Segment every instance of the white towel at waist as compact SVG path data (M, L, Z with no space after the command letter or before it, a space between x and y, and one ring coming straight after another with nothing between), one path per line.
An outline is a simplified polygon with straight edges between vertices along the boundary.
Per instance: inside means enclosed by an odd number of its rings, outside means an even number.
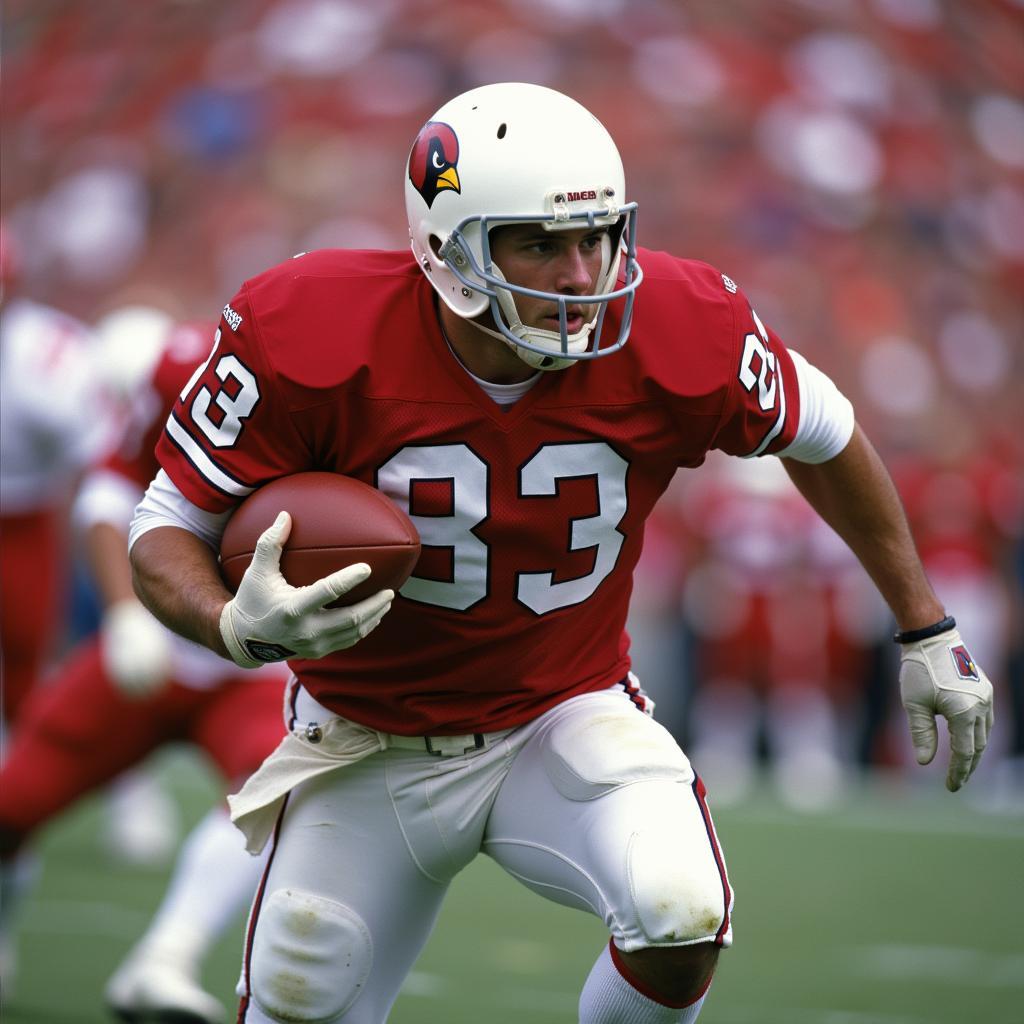
M360 760L387 747L387 736L339 717L332 717L319 726L319 741L315 743L306 738L304 725L287 735L237 793L227 796L232 821L245 835L247 852L256 855L260 853L273 832L286 796L298 784Z

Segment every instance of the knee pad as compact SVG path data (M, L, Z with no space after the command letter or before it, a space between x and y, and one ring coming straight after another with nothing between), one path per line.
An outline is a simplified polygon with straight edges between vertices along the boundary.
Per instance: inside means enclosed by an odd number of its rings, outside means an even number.
M711 852L695 850L692 836L685 828L666 825L634 833L628 851L629 887L637 922L645 939L641 945L677 945L715 938L725 919L726 909L722 878Z
M251 955L251 977L252 997L261 1009L275 1020L308 1024L333 1021L350 1008L362 992L371 968L373 955L371 935L364 921L346 905L309 893L283 889L272 893L261 908Z
M571 714L553 724L543 748L545 771L562 796L575 801L589 801L630 783L659 780L690 783L694 776L688 760L669 732L650 717L630 707L595 708L588 713Z

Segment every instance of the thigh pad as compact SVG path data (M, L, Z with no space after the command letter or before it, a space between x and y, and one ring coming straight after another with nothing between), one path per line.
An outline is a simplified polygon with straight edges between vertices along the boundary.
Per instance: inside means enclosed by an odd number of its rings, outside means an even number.
M559 792L569 800L590 801L623 786L642 781L665 780L690 783L694 776L688 760L669 732L650 717L631 705L623 705L615 698L581 702L554 722L545 739L543 750L545 770Z

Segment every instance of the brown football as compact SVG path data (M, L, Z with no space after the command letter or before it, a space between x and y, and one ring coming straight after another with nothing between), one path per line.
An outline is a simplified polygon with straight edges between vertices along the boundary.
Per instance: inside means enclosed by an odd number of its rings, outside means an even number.
M234 593L251 561L259 536L271 525L282 510L291 513L292 529L283 551L280 571L292 586L308 585L335 571L360 561L371 565L371 576L336 602L348 606L386 587L397 591L410 575L420 555L420 539L409 517L381 491L354 478L327 472L305 472L279 478L257 489L238 506L228 522L220 546L221 567L227 585Z

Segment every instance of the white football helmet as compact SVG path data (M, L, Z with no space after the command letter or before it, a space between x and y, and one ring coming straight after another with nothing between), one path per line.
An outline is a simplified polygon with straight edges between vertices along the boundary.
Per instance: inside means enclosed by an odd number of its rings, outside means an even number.
M95 325L97 341L97 365L104 382L113 397L123 403L131 402L161 357L174 327L174 320L168 313L155 307L143 305L126 305L107 312Z
M606 129L585 107L559 92L533 84L503 83L473 89L447 102L422 128L410 152L406 176L406 202L411 244L416 260L448 307L460 316L471 320L489 309L499 331L474 325L508 344L529 366L551 371L619 350L628 340L635 292L644 276L636 259L636 203L624 203L624 173L618 150ZM601 273L593 296L579 296L540 291L509 283L491 257L488 233L495 225L535 221L551 231L607 225ZM523 325L516 308L515 294L536 296L558 305L560 322L559 332ZM600 335L607 303L620 298L626 300L617 340L602 347ZM566 304L597 306L580 331L568 334ZM622 255L625 259L623 287L615 289Z

